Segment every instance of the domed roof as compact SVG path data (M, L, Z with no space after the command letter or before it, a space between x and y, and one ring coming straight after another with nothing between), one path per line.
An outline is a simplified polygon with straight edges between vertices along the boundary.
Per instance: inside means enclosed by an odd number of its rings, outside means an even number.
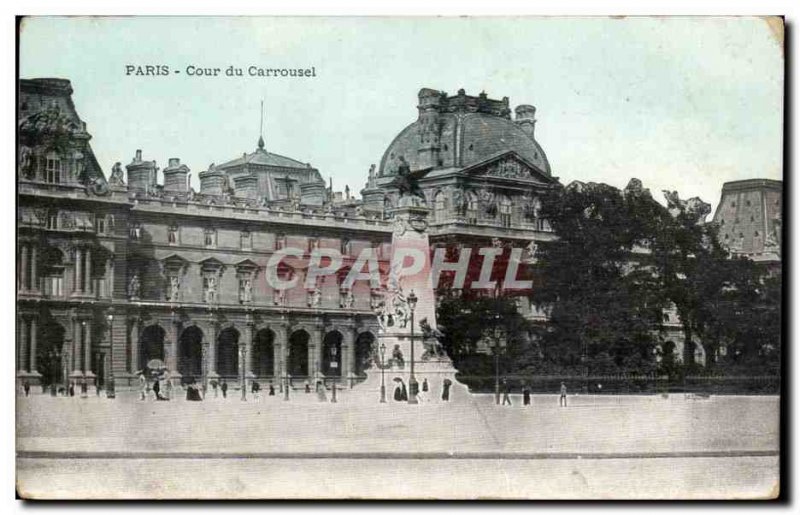
M384 153L379 170L379 176L395 175L400 158L404 157L412 171L427 168L465 168L512 150L547 176L551 176L550 166L544 151L533 136L534 119L532 113L536 110L530 106L518 106L516 120L510 120L507 109L482 112L478 112L474 109L463 109L446 105L437 112L420 110L420 118L401 131ZM443 98L443 102L458 100L459 96ZM439 147L432 161L431 146ZM479 97L465 97L470 100ZM458 93L464 98L463 91Z

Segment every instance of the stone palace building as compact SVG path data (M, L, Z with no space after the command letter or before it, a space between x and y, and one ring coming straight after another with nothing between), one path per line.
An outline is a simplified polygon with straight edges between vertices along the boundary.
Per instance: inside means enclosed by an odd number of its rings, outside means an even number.
M371 167L361 200L331 190L313 165L272 153L260 137L254 150L199 172L200 192L190 187L190 169L177 158L170 158L162 171L145 152L137 149L128 164L114 163L107 178L91 150L90 135L75 108L68 79L22 79L19 84L17 377L33 384L88 380L105 384L113 376L116 387L135 383L135 374L154 360L162 361L175 377L238 380L240 373L263 382L279 378L336 378L353 385L373 359L378 326L374 309L376 294L367 280L345 287L340 274L323 277L314 287L275 291L266 280L264 270L271 255L284 247L339 249L344 256L344 270L366 246L374 251L383 268L387 266L393 229L389 212L399 199L394 177L402 162L421 174L420 187L430 210L429 229L432 245L471 244L486 246L499 242L521 246L554 239L546 221L538 217L539 194L557 183L545 154L534 138L535 107L520 104L512 113L508 98L497 100L458 92L455 96L424 88L419 93L418 118L395 137L377 167ZM277 272L284 277L303 277L306 270L285 260ZM519 307L531 320L545 320L522 296Z

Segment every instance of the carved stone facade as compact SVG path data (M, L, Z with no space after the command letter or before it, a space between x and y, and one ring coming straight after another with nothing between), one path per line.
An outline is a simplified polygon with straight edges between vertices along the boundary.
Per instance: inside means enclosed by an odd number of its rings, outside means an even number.
M345 264L351 263L363 248L389 246L392 228L390 222L356 215L354 201L340 201L324 186L318 171L309 165L267 152L261 139L256 152L201 172L201 194L189 188L189 168L173 157L163 172L164 184L158 184L158 166L138 149L127 168L127 181L119 162L111 165L108 184L88 144L90 137L72 104L70 83L64 80L38 79L20 81L19 238L17 367L19 379L32 383L107 382L113 377L116 388L135 384L135 374L154 359L163 360L176 378L210 380L221 376L234 383L240 376L240 346L245 348L244 372L248 378L279 383L288 377L357 380L372 358L377 325L370 303L370 284L358 280L342 300L339 276L326 276L318 284L310 304L301 289L275 293L263 272L274 251L287 247L306 249L306 255L318 248L346 249ZM284 272L304 280L304 267Z

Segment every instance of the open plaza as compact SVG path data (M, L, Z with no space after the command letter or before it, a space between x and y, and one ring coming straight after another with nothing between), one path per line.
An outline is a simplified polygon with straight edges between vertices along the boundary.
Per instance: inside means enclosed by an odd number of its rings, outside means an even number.
M237 390L225 397L210 395L204 402L139 400L136 392L121 392L114 400L101 396L52 397L39 394L18 398L17 447L18 482L26 485L25 496L132 498L159 496L187 498L250 497L306 498L310 495L325 497L411 497L603 498L625 490L628 498L694 498L775 495L778 482L779 438L779 398L771 396L616 396L570 395L568 408L558 407L558 395L534 395L531 406L523 406L521 396L512 394L512 406L495 405L493 395L473 395L457 389L450 403L432 399L417 405L391 401L380 403L378 395L356 395L345 389L335 402L320 402L314 394L291 392L289 400L263 395L243 401ZM473 479L460 485L456 471Z

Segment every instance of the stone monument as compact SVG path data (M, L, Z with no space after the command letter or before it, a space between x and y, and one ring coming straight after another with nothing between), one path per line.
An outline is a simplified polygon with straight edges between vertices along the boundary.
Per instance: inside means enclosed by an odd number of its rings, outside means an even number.
M381 383L380 347L385 347L383 366L387 402L394 402L393 393L400 380L406 384L410 401L414 403L414 384L419 384L420 401L441 402L446 383L450 401L468 395L467 387L455 380L456 370L436 338L442 334L436 329L436 303L431 277L431 259L427 220L430 210L424 203L424 199L408 191L391 210L394 225L389 276L379 294L382 299L372 304L381 327L373 352L374 359L371 368L366 371L367 379L353 388L360 392L373 392L379 399ZM423 391L423 383L427 380L428 391Z

